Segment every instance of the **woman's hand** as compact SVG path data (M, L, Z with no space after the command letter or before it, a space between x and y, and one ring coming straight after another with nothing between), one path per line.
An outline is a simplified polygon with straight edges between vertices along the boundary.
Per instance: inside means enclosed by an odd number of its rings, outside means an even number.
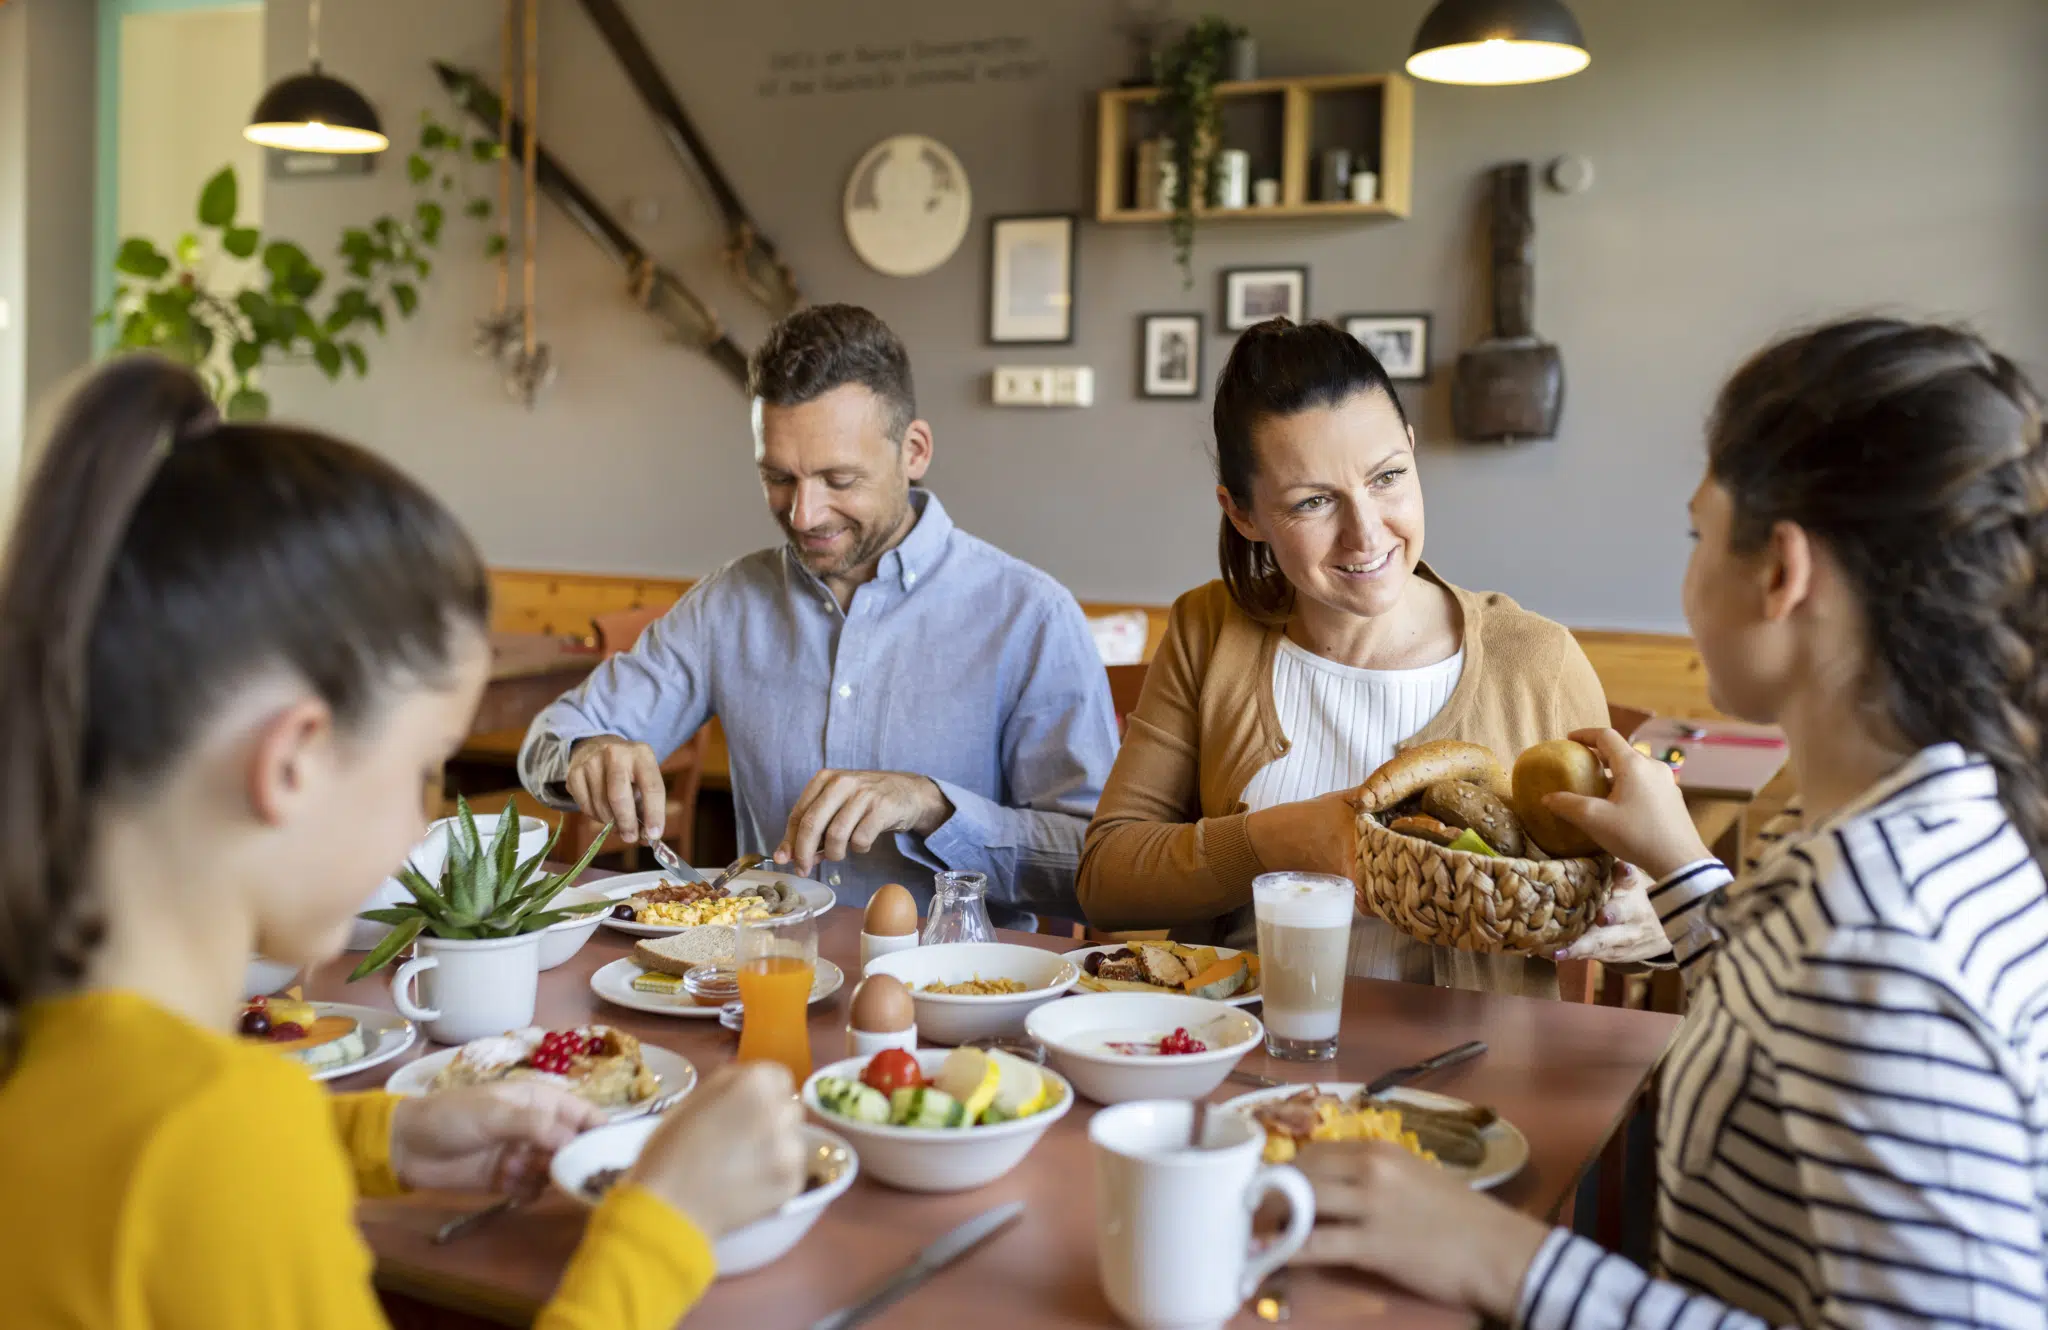
M1669 766L1634 750L1616 730L1603 728L1577 731L1569 737L1594 749L1611 773L1611 787L1605 799L1560 792L1545 796L1544 803L1552 811L1577 826L1617 859L1636 865L1657 880L1696 860L1712 857L1698 833Z
M802 1113L789 1072L778 1063L757 1062L722 1068L669 1114L648 1142L629 1176L691 1219L712 1240L767 1214L798 1193L804 1181L804 1148L801 1133Z
M1320 873L1355 879L1357 809L1352 801L1357 791L1347 790L1276 806L1252 813L1246 820L1246 830L1255 854L1268 871L1294 871Z
M1648 879L1636 868L1622 863L1616 871L1623 876L1604 907L1602 923L1587 931L1569 947L1556 953L1555 960L1594 960L1609 964L1643 962L1659 958L1670 951L1670 943L1657 914L1647 897Z
M1382 1275L1432 1300L1471 1307L1502 1323L1512 1318L1521 1283L1549 1231L1543 1224L1474 1191L1448 1172L1389 1142L1333 1142L1308 1145L1295 1161L1315 1187L1316 1227L1293 1264L1339 1264Z
M468 1086L400 1102L392 1117L391 1162L394 1173L408 1189L431 1190L530 1192L545 1183L552 1153L581 1132L605 1123L603 1111L557 1086L533 1082L514 1082L483 1086Z

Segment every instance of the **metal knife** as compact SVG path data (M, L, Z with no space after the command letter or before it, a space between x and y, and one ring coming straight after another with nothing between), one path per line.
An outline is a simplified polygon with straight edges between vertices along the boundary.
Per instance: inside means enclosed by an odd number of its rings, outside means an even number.
M1388 1089L1434 1071L1469 1060L1486 1052L1488 1047L1483 1041L1471 1041L1417 1063L1393 1069L1375 1078L1366 1085L1365 1092L1369 1095L1376 1095Z
M844 1330L862 1324L916 1289L922 1282L1019 1218L1025 1209L1023 1201L1014 1201L970 1219L925 1247L906 1266L868 1290L859 1300L816 1321L809 1330Z

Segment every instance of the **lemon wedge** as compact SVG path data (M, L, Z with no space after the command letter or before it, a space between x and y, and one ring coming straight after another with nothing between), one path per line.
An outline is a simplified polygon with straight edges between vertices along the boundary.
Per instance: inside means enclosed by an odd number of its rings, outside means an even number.
M1047 1107L1051 1097L1050 1083L1032 1063L996 1049L989 1054L990 1067L1000 1079L992 1102L997 1111L1010 1118L1022 1118Z
M1001 1072L989 1056L977 1049L959 1048L950 1053L933 1082L934 1086L959 1101L963 1110L961 1126L973 1126L994 1101L1002 1082Z

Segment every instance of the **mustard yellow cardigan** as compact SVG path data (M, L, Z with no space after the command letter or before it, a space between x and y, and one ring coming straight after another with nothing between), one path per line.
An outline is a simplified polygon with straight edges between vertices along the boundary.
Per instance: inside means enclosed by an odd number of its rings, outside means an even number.
M372 1256L352 1220L357 1194L386 1195L402 1190L390 1167L391 1095L329 1095L287 1058L192 1024L137 994L101 991L39 1003L27 1010L19 1054L0 1091L0 1323L96 1330L365 1330L387 1324L371 1285ZM535 1322L545 1330L668 1330L701 1295L716 1273L705 1235L679 1213L640 1187L622 1186L599 1206L554 1298Z

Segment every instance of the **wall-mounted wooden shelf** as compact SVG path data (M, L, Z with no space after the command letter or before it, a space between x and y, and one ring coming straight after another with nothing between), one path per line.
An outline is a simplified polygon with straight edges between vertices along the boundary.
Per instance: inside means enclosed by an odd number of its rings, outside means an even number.
M1404 75L1389 73L1268 79L1218 85L1225 148L1240 148L1251 154L1253 179L1274 178L1280 182L1280 202L1268 207L1196 209L1204 221L1306 218L1406 217L1410 211L1413 139L1413 89ZM1136 207L1135 157L1138 143L1161 132L1154 87L1110 89L1099 93L1097 221L1124 223L1160 223L1170 218L1166 210ZM1379 173L1378 197L1371 203L1314 199L1313 182L1322 151L1334 147L1350 147L1359 166Z

